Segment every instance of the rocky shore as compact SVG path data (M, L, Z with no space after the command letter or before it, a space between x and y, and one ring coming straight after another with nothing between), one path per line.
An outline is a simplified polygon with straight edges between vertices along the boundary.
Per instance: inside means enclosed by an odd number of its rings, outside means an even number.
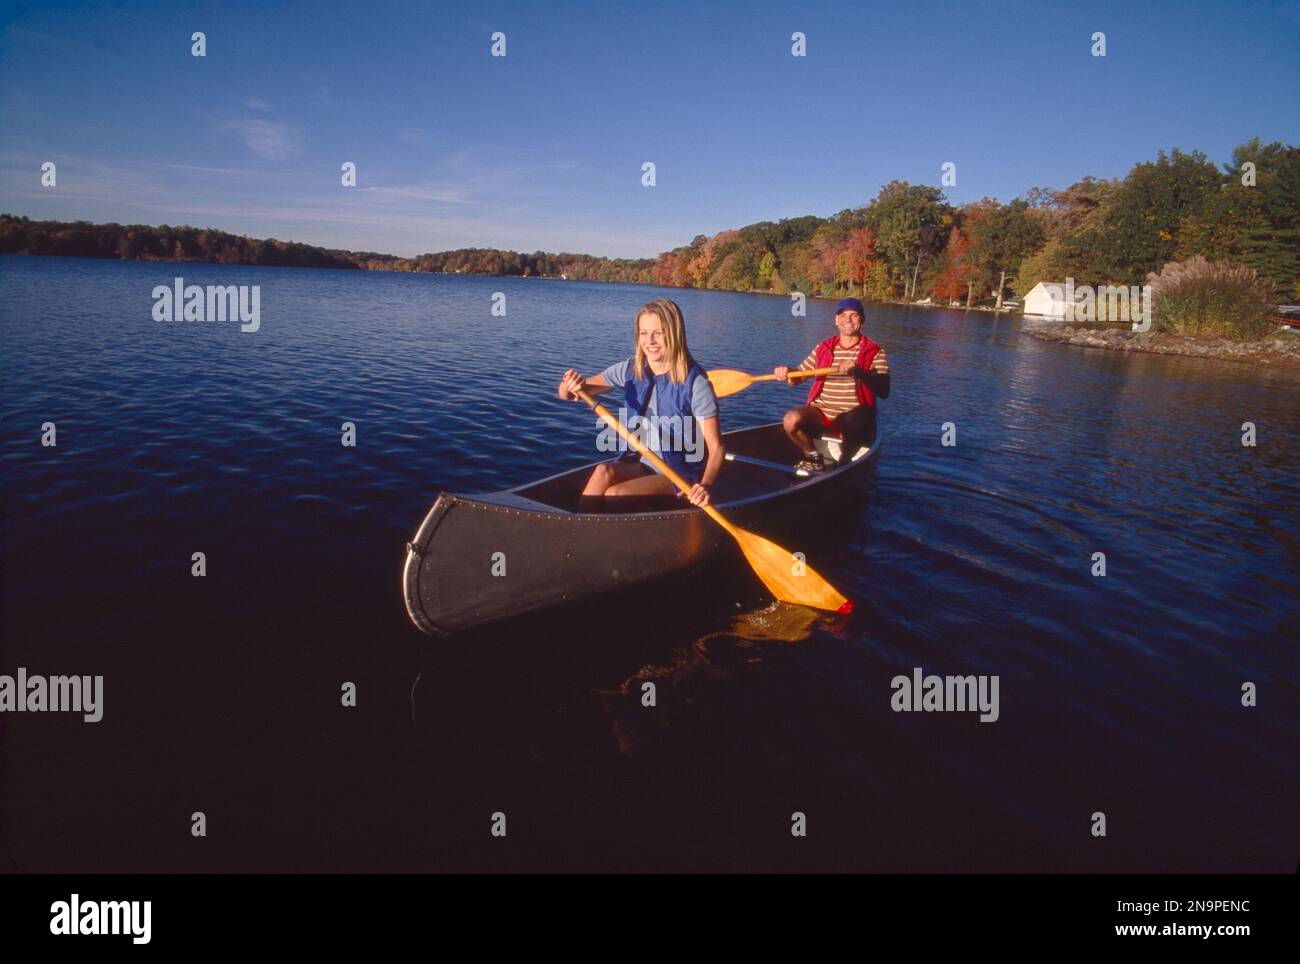
M1244 342L1226 339L1200 338L1152 332L1137 333L1130 330L1062 325L1045 325L1025 329L1025 333L1038 339L1092 348L1176 355L1290 367L1300 371L1300 334L1282 331L1272 337L1254 342Z

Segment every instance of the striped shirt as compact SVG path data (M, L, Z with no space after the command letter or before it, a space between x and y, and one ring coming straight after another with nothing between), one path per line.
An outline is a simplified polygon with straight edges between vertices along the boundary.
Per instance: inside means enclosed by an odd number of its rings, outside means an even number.
M854 377L831 375L826 377L821 390L811 403L833 418L858 406ZM834 351L833 365L838 365L844 362L856 363L861 345L860 341L846 349L837 341ZM889 375L888 357L882 347L873 358L870 368L872 372ZM801 370L817 369L815 347L797 368Z

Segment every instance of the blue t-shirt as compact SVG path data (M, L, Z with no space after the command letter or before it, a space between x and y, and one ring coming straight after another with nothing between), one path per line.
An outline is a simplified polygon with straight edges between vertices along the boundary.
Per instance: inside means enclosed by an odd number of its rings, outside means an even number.
M702 376L696 378L692 386L691 408L693 417L697 420L718 416L718 402L712 386L707 377ZM600 375L612 389L623 389L628 381L631 373L631 359L626 359L608 367ZM657 415L655 391L652 387L645 413L647 419ZM696 434L700 451L688 454L688 461L694 462L704 457L704 443L697 430ZM659 471L642 456L641 462L654 471Z
M707 377L701 377L696 379L692 387L692 412L695 418L700 419L718 416L718 405L715 393ZM602 377L611 388L622 389L630 378L631 360L627 359L610 366L601 373ZM652 388L646 411L647 416L657 414L655 392Z

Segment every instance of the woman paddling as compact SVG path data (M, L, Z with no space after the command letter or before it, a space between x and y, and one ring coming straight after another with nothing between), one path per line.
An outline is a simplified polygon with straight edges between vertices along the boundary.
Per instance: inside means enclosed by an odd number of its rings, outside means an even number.
M634 417L644 428L628 424L629 429L637 431L655 453L693 485L687 497L694 506L709 505L711 488L725 460L716 397L705 373L690 355L680 306L668 299L656 299L641 307L636 319L636 350L632 358L612 364L600 374L586 380L574 369L566 370L558 387L559 398L577 400L576 391L595 394L613 389L623 389L625 402L623 416L630 424ZM634 455L598 465L586 483L579 506L579 511L601 511L608 505L606 498L666 496L676 493L672 482ZM700 441L708 453L701 452Z

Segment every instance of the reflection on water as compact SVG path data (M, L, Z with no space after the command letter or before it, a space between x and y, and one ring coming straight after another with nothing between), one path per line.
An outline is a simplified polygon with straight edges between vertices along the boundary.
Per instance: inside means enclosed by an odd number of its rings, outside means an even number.
M710 633L686 646L676 648L667 663L644 665L612 690L599 691L604 709L612 718L611 727L620 752L630 755L656 737L638 732L644 725L653 728L671 726L671 707L675 705L689 706L696 702L695 689L700 678L716 679L736 675L764 660L764 643L801 643L811 637L814 624L821 622L827 632L841 631L848 621L847 617L826 615L804 607L776 602L736 615L727 630ZM644 709L659 708L659 693L665 691L664 712L644 713Z
M748 572L722 572L438 641L424 638L406 621L399 590L402 547L439 491L500 489L593 460L596 431L589 414L552 398L558 372L572 365L591 372L630 352L633 310L654 292L622 286L195 265L195 283L260 283L265 297L260 332L152 324L149 293L175 266L2 257L6 667L105 675L106 718L92 730L15 717L3 732L12 860L31 870L112 870L625 868L967 870L1291 870L1300 851L1297 838L1300 551L1295 462L1300 403L1295 377L1194 359L1090 351L1021 337L1017 320L942 310L873 307L866 330L889 351L895 391L882 405L883 456L859 498L826 505L816 525L791 540L858 608L843 619L772 604ZM705 366L764 371L800 359L829 329L832 304L815 302L796 320L782 297L679 291L694 353ZM889 680L918 666L927 673L999 675L1002 717L990 726L957 714L893 714ZM724 428L775 421L800 393L765 384L724 400ZM220 815L224 848L199 856L165 833L182 801ZM489 309L493 290L509 292L512 326L535 333L504 377ZM508 810L513 848L484 849L486 814ZM1104 808L1113 831L1102 850L1080 828ZM789 850L789 813L808 812L811 836ZM59 423L57 450L33 443L44 420ZM357 448L338 445L343 420L357 424ZM357 708L338 705L342 682L357 683ZM208 576L188 575L193 551L207 553ZM1239 444L1245 420L1258 426L1258 446ZM1241 706L1242 683L1257 684L1258 706ZM957 445L941 445L943 423L955 424ZM1095 553L1105 553L1107 576L1092 576Z

